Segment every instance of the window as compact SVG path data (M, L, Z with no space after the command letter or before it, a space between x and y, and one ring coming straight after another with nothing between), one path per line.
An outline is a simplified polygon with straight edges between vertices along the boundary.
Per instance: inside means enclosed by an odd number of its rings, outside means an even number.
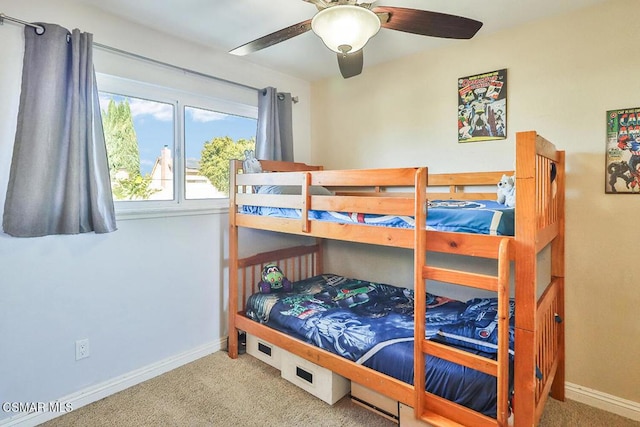
M101 92L99 95L110 170L111 183L114 200L174 200L173 159L175 106L171 104L133 97Z
M243 158L245 150L251 150L255 149L256 119L222 113L190 106L185 106L184 111L185 137L185 191L186 199L220 198L227 198L229 194L229 159L234 158L238 159Z
M254 149L257 120L257 107L195 94L188 92L98 74L99 95L110 168L111 182L117 213L167 210L188 210L227 207L229 163L231 158L242 159L246 149Z

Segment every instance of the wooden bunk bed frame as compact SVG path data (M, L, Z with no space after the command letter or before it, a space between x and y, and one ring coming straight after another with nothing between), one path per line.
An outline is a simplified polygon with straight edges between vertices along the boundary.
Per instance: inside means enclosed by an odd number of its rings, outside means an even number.
M515 270L515 346L513 422L517 426L537 425L548 395L564 401L564 220L564 190L565 182L564 153L533 131L516 133L516 171L428 175L426 168L326 171L321 168L298 163L261 161L264 174L241 174L242 162L232 160L230 173L229 316L229 357L236 358L238 354L238 330L244 331L375 391L414 408L415 417L433 425L508 426L508 319L509 275ZM322 273L322 239L334 239L414 249L415 319L425 319L425 293L428 279L494 291L499 301L499 336L497 362L426 340L424 322L415 321L415 387L301 341L249 319L242 313L249 294L255 292L261 269L266 263L277 261L289 280L298 280ZM432 199L495 199L495 192L486 192L487 185L494 186L503 174L516 174L516 204L515 237L425 230L427 198ZM498 385L497 418L491 418L442 398L425 392L425 358L427 353L496 376ZM316 243L239 258L238 231L242 227L316 237ZM341 224L309 220L308 213L310 209L414 216L416 229L388 228L354 224ZM429 266L427 254L431 251L494 259L498 262L497 276L491 276ZM238 207L243 205L288 207L301 209L301 220L264 217L240 213ZM250 188L255 185L295 185L301 188L301 195L265 195L253 193ZM550 278L541 291L537 283L538 253L550 246ZM331 196L314 195L311 185L342 189ZM469 192L475 187L485 190Z

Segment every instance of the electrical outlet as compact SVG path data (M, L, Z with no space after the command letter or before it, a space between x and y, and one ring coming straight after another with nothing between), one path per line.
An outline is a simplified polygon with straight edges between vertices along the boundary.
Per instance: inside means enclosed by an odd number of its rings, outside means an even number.
M86 358L90 356L90 354L89 339L84 339L80 340L77 340L75 344L76 344L76 360L78 360Z

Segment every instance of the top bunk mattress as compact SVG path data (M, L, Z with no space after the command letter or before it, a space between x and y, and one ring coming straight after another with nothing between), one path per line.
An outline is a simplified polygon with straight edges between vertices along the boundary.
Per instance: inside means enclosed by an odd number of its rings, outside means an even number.
M428 204L426 226L428 230L493 235L513 236L515 227L515 208L506 206L495 201L487 200L430 200ZM410 216L400 216L327 211L309 210L309 219L346 224L350 223L376 226L402 228L415 228L414 218ZM301 219L301 209L250 206L241 206L240 213L283 218Z

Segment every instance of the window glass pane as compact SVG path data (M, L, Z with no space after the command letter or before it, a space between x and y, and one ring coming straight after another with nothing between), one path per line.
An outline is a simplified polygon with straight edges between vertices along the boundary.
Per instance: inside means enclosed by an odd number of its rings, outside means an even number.
M184 122L185 134L185 193L187 199L222 198L228 197L229 168L229 159L240 159L244 157L244 150L255 148L255 140L257 120L255 119L187 106L185 110Z
M110 169L111 182L114 200L174 200L174 173L173 162L174 132L174 105L155 101L103 92L99 94Z

